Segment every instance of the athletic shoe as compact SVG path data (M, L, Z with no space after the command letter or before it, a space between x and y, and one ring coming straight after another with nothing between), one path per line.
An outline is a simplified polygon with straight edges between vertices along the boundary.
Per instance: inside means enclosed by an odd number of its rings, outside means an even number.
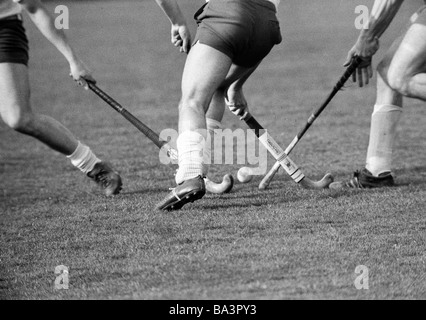
M106 196L109 196L117 194L121 191L122 187L122 180L119 174L113 170L111 166L104 162L100 162L95 165L94 169L87 174L87 176L96 182L103 190Z
M381 174L377 177L373 176L368 170L364 168L363 170L354 172L354 177L348 180L341 181L332 183L329 187L332 189L346 189L351 188L360 189L371 188L390 187L395 185L394 178L390 172L386 172Z
M170 188L171 191L168 196L163 199L156 207L159 210L169 211L173 210L177 210L181 209L184 205L190 202L193 202L200 199L205 195L206 191L205 183L204 179L200 175L198 177L191 179L185 181L179 185L175 188Z

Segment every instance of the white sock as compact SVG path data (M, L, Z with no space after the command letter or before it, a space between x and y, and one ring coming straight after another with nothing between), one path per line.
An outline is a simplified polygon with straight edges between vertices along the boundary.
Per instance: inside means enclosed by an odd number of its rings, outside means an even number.
M204 137L199 133L195 131L187 131L180 134L177 140L177 146L179 157L179 168L176 174L175 179L177 184L180 184L185 181L194 178L198 176L203 176L203 165L204 151L206 142Z
M77 147L73 154L72 155L66 157L70 159L72 164L84 173L86 174L93 170L94 166L98 163L102 161L96 157L89 147L79 142Z
M215 134L214 130L217 130L222 128L221 122L218 121L210 118L206 118L207 130L207 137L205 146L204 150L203 171L203 176L207 176L209 169L210 165L212 162L211 152L212 150L212 144L214 144Z
M370 171L376 177L385 172L391 172L392 167L393 149L397 131L397 126L402 114L402 107L394 105L375 105L373 114L372 115L369 146L367 154L366 169Z

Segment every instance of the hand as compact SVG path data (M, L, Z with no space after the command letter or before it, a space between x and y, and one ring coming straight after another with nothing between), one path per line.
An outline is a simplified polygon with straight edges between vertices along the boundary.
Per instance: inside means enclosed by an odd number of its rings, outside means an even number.
M86 80L96 83L96 81L92 76L92 72L86 67L82 61L78 60L77 60L70 64L70 77L71 77L79 84L77 85L83 86L87 91L89 88Z
M234 90L236 89L229 88L227 94L225 98L226 103L231 112L235 115L241 118L240 119L240 120L244 120L247 115L249 114L248 105L243 93L242 89Z
M171 40L172 44L176 47L180 47L180 52L189 53L191 45L191 38L189 30L187 26L185 25L172 25L171 34Z
M362 62L352 76L353 82L357 82L357 79L360 87L364 87L364 82L367 86L369 83L369 79L373 78L372 57L379 49L379 41L376 37L372 40L369 40L365 37L360 37L355 45L349 52L346 60L344 64L345 67L348 67L354 58L358 56L363 60Z

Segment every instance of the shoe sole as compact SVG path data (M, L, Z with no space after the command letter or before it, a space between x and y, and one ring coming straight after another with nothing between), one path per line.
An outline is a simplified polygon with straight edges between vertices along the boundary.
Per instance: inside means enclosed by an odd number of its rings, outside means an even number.
M160 210L167 211L180 210L185 204L190 203L192 203L200 199L205 195L205 191L199 190L195 191L192 191L187 194L180 200L176 199L177 200L173 202L157 208Z
M389 182L385 184L375 184L375 185L366 183L361 186L363 187L355 187L351 184L352 185L347 185L347 183L339 182L335 182L331 184L330 184L329 188L333 190L351 190L349 189L356 190L361 190L372 189L385 188L394 187L396 186L394 182Z

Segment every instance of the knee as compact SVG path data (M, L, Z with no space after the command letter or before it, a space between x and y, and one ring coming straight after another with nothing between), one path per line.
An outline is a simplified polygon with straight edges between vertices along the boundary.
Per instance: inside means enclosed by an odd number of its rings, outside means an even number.
M2 114L3 121L5 122L7 126L16 131L22 133L30 133L31 131L32 124L33 120L33 115L28 113L25 113L17 111L18 112L11 112L7 114ZM19 110L19 108L12 107L10 110Z
M394 91L404 96L410 95L409 85L411 77L407 74L399 67L395 65L390 63L386 58L378 64L377 68L377 72L389 87Z
M411 75L408 74L396 66L390 66L387 72L387 78L389 86L394 90L400 94L404 96L409 96L411 95L410 88Z
M406 76L398 74L391 74L393 75L389 75L388 79L389 85L391 88L399 93L404 96L410 96L410 89L409 84L410 78Z
M191 97L187 98L182 98L179 105L179 110L181 111L186 110L190 110L202 113L203 111L207 109L202 100L194 97Z
M387 72L389 68L389 65L386 60L382 60L377 66L377 72L386 82L387 80Z
M389 88L403 95L406 95L408 90L407 86L408 80L406 75L397 67L391 64L389 60L385 58L379 63L377 67L377 71L378 75L382 78Z

